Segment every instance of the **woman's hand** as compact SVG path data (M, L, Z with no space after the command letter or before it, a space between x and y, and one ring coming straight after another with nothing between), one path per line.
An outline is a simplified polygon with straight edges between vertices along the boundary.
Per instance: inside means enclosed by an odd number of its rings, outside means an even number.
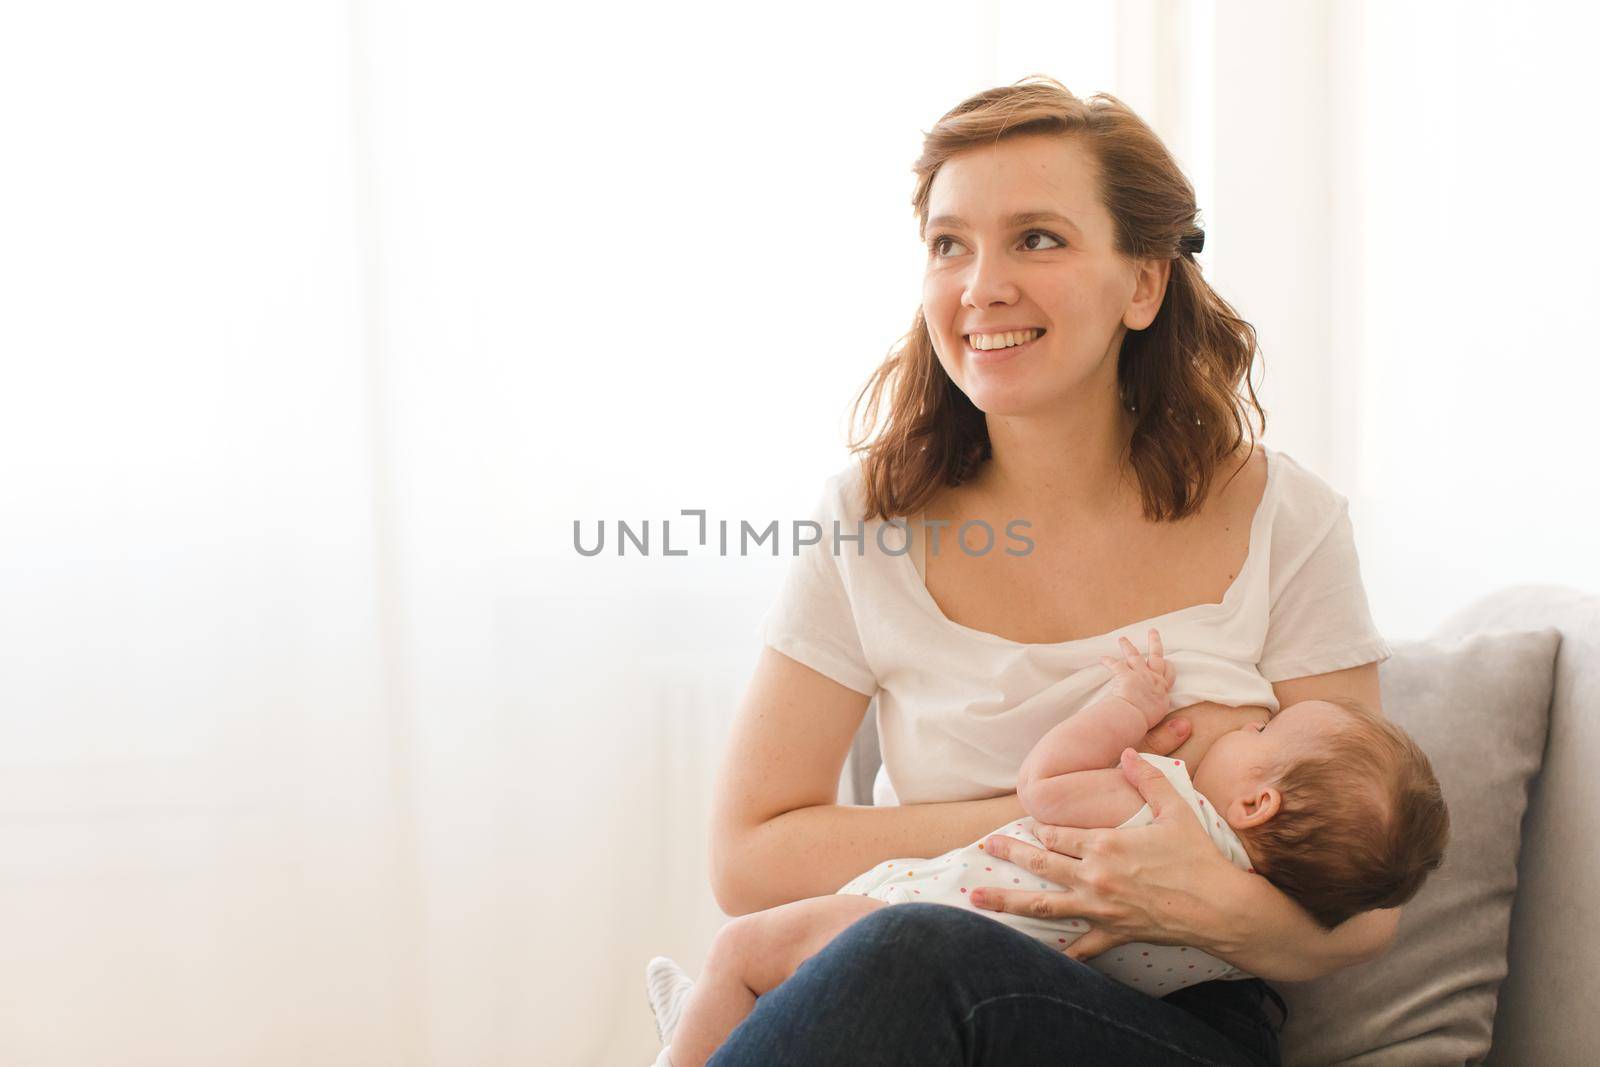
M991 854L1006 859L1064 887L1064 891L1027 891L984 888L971 894L975 906L1039 918L1082 918L1094 926L1069 947L1067 955L1082 960L1131 941L1187 945L1209 951L1223 946L1214 937L1225 924L1219 920L1223 908L1250 875L1233 866L1217 849L1196 817L1161 773L1128 748L1121 756L1121 770L1151 807L1155 818L1151 825L1122 829L1081 829L1038 824L1034 831L1050 852L999 834L986 839L982 847Z

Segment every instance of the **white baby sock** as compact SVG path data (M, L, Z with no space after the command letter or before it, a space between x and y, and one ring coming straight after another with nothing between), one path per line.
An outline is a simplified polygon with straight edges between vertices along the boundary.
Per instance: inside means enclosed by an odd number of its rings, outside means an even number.
M647 994L655 1019L659 1038L663 1046L668 1045L678 1024L683 1007L694 983L672 959L657 956L649 961L646 972Z
M669 1054L671 1049L665 1046L660 1052L657 1060L652 1063L651 1067L674 1067Z

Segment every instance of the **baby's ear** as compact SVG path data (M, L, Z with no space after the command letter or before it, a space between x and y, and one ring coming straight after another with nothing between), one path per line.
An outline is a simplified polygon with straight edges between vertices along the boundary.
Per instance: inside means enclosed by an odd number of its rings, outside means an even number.
M1244 829L1263 825L1275 816L1281 808L1281 794L1275 786L1265 785L1233 800L1225 813L1228 823L1236 830Z

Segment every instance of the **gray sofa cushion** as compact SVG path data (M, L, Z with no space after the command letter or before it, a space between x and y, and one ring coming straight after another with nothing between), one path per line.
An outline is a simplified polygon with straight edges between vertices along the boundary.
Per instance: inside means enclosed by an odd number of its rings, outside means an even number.
M1403 726L1429 755L1450 808L1453 833L1444 863L1404 911L1396 942L1383 958L1308 983L1276 983L1292 1012L1282 1038L1284 1063L1293 1067L1327 1064L1416 1065L1476 1063L1489 1052L1498 988L1507 971L1507 943L1523 816L1532 779L1540 772L1560 633L1552 627L1396 643L1393 657L1379 666L1385 713Z
M1554 625L1561 630L1545 755L1523 825L1523 842L1510 932L1509 974L1500 987L1494 1025L1494 1044L1485 1063L1497 1067L1551 1067L1595 1061L1600 1042L1600 1012L1594 1011L1594 962L1600 942L1600 851L1590 846L1600 835L1600 706L1600 596L1563 586L1523 585L1498 590L1461 609L1437 629L1435 636L1458 636L1490 629L1533 629Z

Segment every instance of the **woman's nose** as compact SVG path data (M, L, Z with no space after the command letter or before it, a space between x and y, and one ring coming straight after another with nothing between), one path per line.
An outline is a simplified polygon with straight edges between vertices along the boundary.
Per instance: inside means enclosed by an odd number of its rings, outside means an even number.
M1005 256L981 253L974 256L963 294L963 303L974 308L985 308L998 304L1010 304L1016 302L1018 291Z

